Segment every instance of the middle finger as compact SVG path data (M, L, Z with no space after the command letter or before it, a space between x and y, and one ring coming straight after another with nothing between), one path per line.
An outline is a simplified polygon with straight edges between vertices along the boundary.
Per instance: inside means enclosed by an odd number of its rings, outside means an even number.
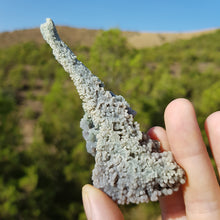
M191 103L184 99L177 99L169 104L165 112L165 121L168 140L175 158L179 164L183 167L187 175L187 182L184 191L184 198L186 210L187 219L220 219L220 212L217 210L220 206L220 194L218 185L213 168L206 150L196 118L194 109Z

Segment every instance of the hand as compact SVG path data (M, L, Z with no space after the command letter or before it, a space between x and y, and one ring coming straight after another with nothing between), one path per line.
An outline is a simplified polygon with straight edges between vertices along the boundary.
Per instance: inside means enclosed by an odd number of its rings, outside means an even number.
M151 128L148 133L152 139L160 140L163 150L171 150L178 164L185 170L187 178L186 184L177 192L170 196L162 197L160 199L160 205L163 219L184 219L201 220L205 219L212 220L220 220L220 188L216 177L204 143L201 134L196 118L195 112L191 103L185 99L178 99L171 102L166 108L164 117L165 119L166 131L160 127ZM83 202L88 220L99 220L104 219L119 220L123 219L123 216L117 205L104 193L90 185L85 185L83 188ZM218 169L218 173L220 174L220 112L215 112L206 119L205 126L206 133L208 137L212 152Z

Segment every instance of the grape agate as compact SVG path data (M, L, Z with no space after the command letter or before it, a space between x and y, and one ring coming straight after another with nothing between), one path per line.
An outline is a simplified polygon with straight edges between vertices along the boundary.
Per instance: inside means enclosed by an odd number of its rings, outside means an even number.
M94 186L102 190L106 193L119 204L140 203L140 202L157 201L159 196L172 194L174 190L177 191L180 185L185 183L185 174L182 168L175 162L171 152L161 152L159 142L152 140L145 134L140 131L139 124L134 121L135 112L129 105L122 96L116 95L109 91L105 91L103 83L95 76L91 73L89 69L82 64L68 47L59 37L52 19L47 19L45 23L41 25L41 32L44 38L50 46L56 59L70 75L76 87L82 101L85 114L81 121L80 125L83 130L83 137L85 138L87 150L91 155L95 157L95 165L92 176Z

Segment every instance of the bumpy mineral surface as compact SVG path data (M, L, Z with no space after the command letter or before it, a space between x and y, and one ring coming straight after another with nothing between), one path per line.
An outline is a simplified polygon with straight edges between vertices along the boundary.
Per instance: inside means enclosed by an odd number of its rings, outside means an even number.
M158 196L169 195L178 190L179 186L185 183L185 174L182 168L175 162L171 152L161 152L159 142L152 140L140 131L138 123L134 121L135 112L129 105L122 96L119 96L109 91L105 91L103 83L95 76L78 60L74 54L68 47L59 37L52 19L47 19L45 23L41 25L41 32L44 38L51 47L54 55L57 60L70 75L75 85L82 100L85 114L81 121L81 126L86 143L87 151L95 157L95 165L92 176L94 186L102 190L106 193L119 204L138 203L158 200Z

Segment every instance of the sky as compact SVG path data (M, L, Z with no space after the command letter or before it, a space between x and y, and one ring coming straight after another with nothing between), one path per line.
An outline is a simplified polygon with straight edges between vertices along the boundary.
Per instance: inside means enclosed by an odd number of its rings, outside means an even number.
M106 30L112 28L120 28L121 30L147 32L188 32L207 29L218 28L220 27L220 0L162 0L135 0L131 1L127 0L112 0L108 1L100 0L62 0L58 1L52 0L0 0L0 32L10 31L24 29L34 28L39 27L41 23L44 23L46 18L51 17L56 25L62 25L81 28L98 29L102 29Z

